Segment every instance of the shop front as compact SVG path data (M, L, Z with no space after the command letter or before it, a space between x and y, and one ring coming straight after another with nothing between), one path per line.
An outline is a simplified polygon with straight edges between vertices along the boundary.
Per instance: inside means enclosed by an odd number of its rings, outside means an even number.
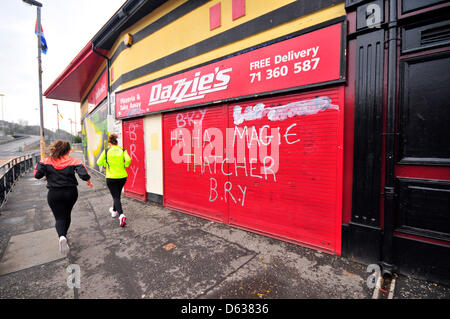
M449 175L448 131L448 74L444 72L449 63L448 17L450 3L442 0L332 0L310 1L279 0L275 1L249 0L142 1L128 0L93 38L45 93L46 97L81 102L85 160L95 170L95 159L104 147L108 132L115 132L133 158L124 195L140 200L152 201L172 209L369 264L379 264L385 273L399 272L447 283L450 269L448 203Z
M142 115L162 112L163 173L164 189L163 202L165 206L195 215L319 249L327 252L339 254L341 245L344 93L343 78L344 27L342 21L328 25L292 34L269 45L265 45L177 74L128 89L116 92L116 117L124 119L124 137L130 121L142 122ZM140 161L146 155L140 154L135 160Z

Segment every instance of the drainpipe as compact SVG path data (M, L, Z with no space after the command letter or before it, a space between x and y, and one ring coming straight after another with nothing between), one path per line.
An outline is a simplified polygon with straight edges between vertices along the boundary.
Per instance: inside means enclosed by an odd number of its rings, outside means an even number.
M383 271L383 276L391 276L395 269L393 258L393 237L394 223L395 201L396 194L395 193L395 123L397 80L397 0L389 0L388 45L388 89L386 123L386 146L385 169L385 184L384 191L385 195L384 206L384 226L382 250L382 259L381 264Z
M93 52L102 57L105 59L106 59L107 65L107 71L106 69L107 75L107 95L108 111L108 115L111 115L112 113L110 102L110 64L110 60L108 57L97 51L96 50L93 43L92 44L92 48Z

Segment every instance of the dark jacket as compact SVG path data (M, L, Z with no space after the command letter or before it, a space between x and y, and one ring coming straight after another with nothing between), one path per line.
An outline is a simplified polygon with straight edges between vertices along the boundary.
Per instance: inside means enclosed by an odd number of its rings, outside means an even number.
M78 182L75 176L75 171L83 181L87 181L91 178L86 168L79 159L72 158L72 157L67 155L57 159L49 157L37 163L35 168L34 175L35 178L40 179L46 176L47 180L47 188L72 187L77 187Z

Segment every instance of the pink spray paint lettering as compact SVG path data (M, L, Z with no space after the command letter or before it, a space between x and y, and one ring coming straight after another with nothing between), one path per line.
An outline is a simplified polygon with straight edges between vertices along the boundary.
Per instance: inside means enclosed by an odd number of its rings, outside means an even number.
M136 146L134 143L137 139L136 133L135 132L135 128L136 128L135 124L131 124L129 127L129 140L131 141L130 148L130 156L133 162L134 160L138 162L139 162L139 160L135 153L136 151ZM130 168L133 174L132 179L131 187L134 187L137 175L140 167L132 165Z

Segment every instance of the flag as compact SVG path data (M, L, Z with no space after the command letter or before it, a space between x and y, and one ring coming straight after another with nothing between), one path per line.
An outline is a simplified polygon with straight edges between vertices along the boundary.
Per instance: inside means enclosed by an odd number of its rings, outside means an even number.
M46 40L44 36L42 25L41 23L41 49L44 54L48 53L47 52L48 47L47 46ZM37 34L37 22L36 20L35 29L35 34Z

